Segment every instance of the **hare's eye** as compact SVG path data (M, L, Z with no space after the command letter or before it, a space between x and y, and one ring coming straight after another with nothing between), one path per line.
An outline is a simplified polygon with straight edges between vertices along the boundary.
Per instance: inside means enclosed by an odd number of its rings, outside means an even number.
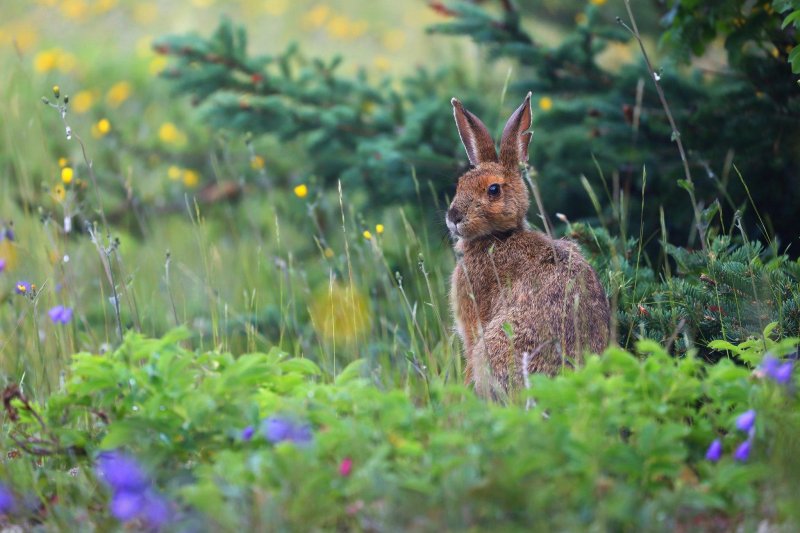
M488 187L488 191L489 196L495 197L499 195L500 193L500 185L498 184L493 184Z

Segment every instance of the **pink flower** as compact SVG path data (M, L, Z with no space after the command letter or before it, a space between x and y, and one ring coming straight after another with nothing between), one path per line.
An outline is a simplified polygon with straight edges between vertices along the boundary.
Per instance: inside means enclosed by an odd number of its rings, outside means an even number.
M348 477L352 471L353 461L350 457L344 458L341 462L339 466L339 474L344 477Z

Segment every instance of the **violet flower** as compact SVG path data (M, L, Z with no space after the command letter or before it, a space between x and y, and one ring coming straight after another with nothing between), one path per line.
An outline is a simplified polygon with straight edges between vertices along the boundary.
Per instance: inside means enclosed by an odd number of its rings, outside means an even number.
M68 324L72 318L73 310L70 308L59 305L52 308L48 311L48 315L54 324Z
M170 505L168 500L153 489L151 480L139 464L133 457L118 451L102 452L97 458L97 471L113 491L112 498L109 507L111 514L120 521L127 522L134 520L142 520L151 528L158 529L168 523L170 515Z
M13 492L4 484L0 483L0 515L6 514L12 511L16 504L15 498Z
M275 444L280 442L287 441L297 444L308 444L312 439L312 434L310 426L306 424L297 422L287 418L278 416L273 416L264 420L262 424L262 432L267 440Z
M246 442L251 440L254 434L255 430L253 426L251 425L252 426L248 426L242 430L241 435L242 440Z
M128 455L118 451L102 452L98 457L97 462L97 471L110 487L116 492L142 492L150 486L150 480L145 472L134 458Z
M778 383L785 385L791 382L794 361L790 361L782 362L770 354L767 354L758 369L766 376Z
M19 281L15 287L15 292L20 295L25 295L30 293L32 289L31 283L24 281Z
M755 410L751 409L744 413L739 416L736 421L736 426L740 431L749 432L753 427L755 422L756 416Z
M151 527L157 528L165 525L168 521L170 512L169 503L164 497L149 489L143 492L133 492L125 491L115 493L109 506L112 516L123 522L128 522L137 519L145 520Z
M735 460L741 462L746 462L749 458L751 450L751 439L748 439L738 446L733 455Z
M715 462L719 461L722 455L722 445L720 439L715 439L709 446L705 456L706 459L711 462Z

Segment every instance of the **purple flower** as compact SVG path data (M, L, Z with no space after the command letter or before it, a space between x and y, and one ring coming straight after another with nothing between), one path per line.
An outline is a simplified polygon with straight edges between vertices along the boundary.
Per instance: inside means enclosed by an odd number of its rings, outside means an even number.
M6 260L2 259L0 259L0 273L4 271L6 267Z
M15 239L15 234L13 230L14 229L8 228L5 231L5 238L10 241L14 241Z
M756 416L756 412L751 409L744 413L739 416L736 421L736 427L740 430L746 432L750 431L753 428Z
M135 459L121 452L115 451L101 453L98 457L97 462L97 471L104 479L109 486L116 492L125 492L142 493L150 484L150 479Z
M793 367L793 361L788 361L779 365L775 370L770 376L778 383L783 384L787 384L791 382Z
M72 317L73 309L59 305L52 308L48 312L48 314L53 323L58 324L65 324L69 323Z
M156 528L164 525L168 522L170 513L169 502L162 496L150 489L143 492L135 491L123 491L115 493L109 507L111 514L123 523L136 519L141 519L145 521L151 526Z
M15 498L13 492L4 484L0 483L0 515L8 513L14 509L15 505Z
M118 451L101 452L97 460L97 471L111 488L113 493L109 508L112 515L119 520L123 522L139 519L145 521L152 528L159 528L168 522L170 515L170 505L168 500L154 490L150 479L136 460L132 457Z
M706 459L711 462L715 462L719 461L722 455L722 445L720 439L715 439L709 446L705 456Z
M144 506L144 495L138 492L132 492L125 491L115 493L111 501L109 508L112 515L123 523L137 518L142 511Z
M749 457L751 449L751 439L748 439L738 446L733 455L735 460L741 462L746 462Z
M142 514L144 519L151 527L158 528L165 525L169 521L170 515L170 503L166 498L157 493L150 491L145 496L145 503Z
M248 426L242 430L241 436L242 440L246 442L251 440L254 434L255 430L253 426Z
M794 361L788 361L781 363L781 361L770 354L767 354L759 368L762 374L770 378L780 384L786 384L790 383L793 369Z
M15 293L22 295L30 294L32 287L30 283L26 281L19 281L15 287Z
M267 440L273 443L288 441L298 444L308 444L312 439L312 433L309 425L293 421L287 418L277 416L273 416L264 420L262 424L262 432Z

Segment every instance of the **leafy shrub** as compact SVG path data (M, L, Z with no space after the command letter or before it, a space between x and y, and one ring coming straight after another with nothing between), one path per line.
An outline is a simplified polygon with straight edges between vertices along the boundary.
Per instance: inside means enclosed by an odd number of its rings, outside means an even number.
M488 527L495 524L582 529L590 528L672 530L713 520L752 527L761 517L771 521L797 520L789 503L796 487L799 423L798 400L791 387L756 375L727 359L708 367L692 356L674 360L654 341L639 342L636 356L615 347L589 360L584 368L552 379L535 375L516 403L506 406L487 404L462 387L433 381L427 397L414 398L400 390L384 390L364 361L356 361L329 381L310 360L292 358L277 350L235 357L220 352L192 353L181 347L182 331L155 340L129 333L119 350L105 355L76 355L66 387L40 408L8 395L7 411L18 417L7 437L44 457L42 467L26 456L4 462L3 477L18 495L34 492L41 503L13 513L13 519L75 527L88 521L109 527L108 490L99 490L92 460L102 450L122 448L138 459L171 503L174 528L206 523L209 529L353 529L376 530ZM772 341L768 330L763 338L729 346L747 366L758 366L767 350L776 358L792 352L797 340ZM749 409L756 410L754 429L749 437L734 428L737 416ZM720 439L722 459L715 463L704 458L713 440ZM735 460L731 453L745 441L751 453L745 462ZM289 426L311 430L301 438L286 432Z
M665 266L663 276L644 257L639 243L635 238L624 242L620 237L613 237L604 229L578 223L570 225L569 235L583 245L616 305L618 341L624 346L632 346L637 339L656 339L680 355L695 347L707 358L714 360L722 356L707 346L716 339L738 343L746 340L753 332L760 331L769 323L776 322L780 336L800 336L800 260L791 260L786 254L779 254L757 241L736 244L733 237L725 235L712 237L706 253L664 243L667 259L674 267Z

